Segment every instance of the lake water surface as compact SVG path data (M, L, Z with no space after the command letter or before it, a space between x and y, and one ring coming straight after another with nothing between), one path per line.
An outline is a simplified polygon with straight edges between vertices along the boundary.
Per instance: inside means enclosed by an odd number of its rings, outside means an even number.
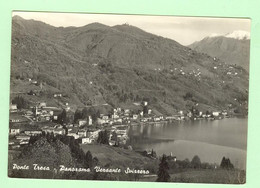
M191 160L194 155L198 155L202 162L217 163L219 165L223 156L230 158L231 162L238 168L245 169L246 167L247 132L247 119L237 118L227 118L220 120L215 120L183 121L176 124L159 124L145 125L131 126L128 133L132 145L135 149L139 150L152 149L156 151L157 155L167 154L168 155L172 152L173 155L177 157L177 159L183 160L187 158ZM157 141L159 140L167 140L169 141Z

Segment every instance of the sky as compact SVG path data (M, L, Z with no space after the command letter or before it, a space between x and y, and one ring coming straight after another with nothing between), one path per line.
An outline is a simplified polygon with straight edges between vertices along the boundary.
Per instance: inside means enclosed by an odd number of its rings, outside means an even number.
M44 22L53 26L60 27L76 26L77 27L83 26L94 22L98 22L110 26L119 25L127 23L140 28L147 32L175 40L183 45L188 45L194 42L202 39L213 34L222 35L226 34L231 33L236 30L241 30L245 31L250 32L250 19L236 18L224 18L202 17L187 17L165 16L155 16L133 15L100 14L66 13L37 12L13 12L13 16L18 15L25 19L32 19Z

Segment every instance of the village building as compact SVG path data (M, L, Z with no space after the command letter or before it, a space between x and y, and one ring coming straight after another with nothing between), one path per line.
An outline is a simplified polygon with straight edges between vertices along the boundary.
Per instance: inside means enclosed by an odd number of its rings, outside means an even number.
M46 133L46 134L50 134L53 133L54 129L54 127L53 127L46 126L42 128L42 131Z
M11 146L12 149L19 148L20 148L20 140L18 140L15 138L10 138L9 141L9 148Z
M53 131L53 132L55 136L58 135L65 135L65 129L61 128L55 128Z
M10 108L9 106L10 112L17 112L17 105L15 104L10 104Z
M87 130L82 129L78 131L78 134L79 138L86 137L87 135Z
M110 146L114 146L116 143L117 142L113 140L109 140L109 144Z
M11 126L9 130L9 134L12 135L18 135L20 132L20 128L17 126Z
M212 112L212 115L216 117L220 115L220 112L214 111L216 112Z
M83 126L87 124L87 120L79 120L78 124L80 125L78 126Z
M117 114L113 114L112 117L112 119L118 119L119 117L119 115Z
M24 124L28 122L29 120L25 117L20 114L16 113L11 113L9 117L9 122L12 124Z
M31 128L24 130L24 133L29 136L33 136L40 135L42 134L42 130L41 130L37 128Z
M33 84L37 84L38 82L35 80L31 80L32 85Z
M127 116L131 115L130 114L130 110L129 109L125 109L124 111L124 115Z
M83 137L85 138L81 138L82 144L90 144L94 142L94 139L92 139L88 137Z
M29 136L25 134L18 134L20 135L16 135L15 138L18 140L25 140L29 141L30 140L30 136Z
M137 120L138 119L138 115L137 114L133 114L133 120Z
M160 117L155 117L152 119L156 122L161 120Z
M92 117L90 115L88 118L88 125L92 125L93 123Z
M41 102L38 104L38 108L42 108L47 106L46 103L47 102Z
M109 116L107 115L105 115L101 118L104 120L108 120L109 118Z
M53 98L62 97L62 94L60 93L56 93L52 95L55 97Z
M79 129L75 127L70 128L68 129L68 133L67 136L71 136L75 138L73 139L78 139L79 138L78 131Z
M98 135L101 130L99 129L89 129L87 132L87 137L91 138L92 139L97 139L98 137Z
M53 116L52 116L54 121L57 121L58 119L58 117L61 113L61 111L53 111Z
M227 111L223 111L222 114L222 115L227 116L228 112L227 114Z

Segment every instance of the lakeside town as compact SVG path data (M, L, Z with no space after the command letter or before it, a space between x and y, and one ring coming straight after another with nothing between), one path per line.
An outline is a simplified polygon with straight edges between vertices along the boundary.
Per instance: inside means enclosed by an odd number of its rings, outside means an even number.
M30 137L43 134L63 135L74 138L80 144L91 144L96 143L100 132L106 130L109 134L109 145L126 145L128 138L129 140L128 133L129 126L141 126L145 124L172 123L181 121L196 120L200 120L204 119L209 120L228 118L229 114L225 111L202 112L193 107L190 111L180 111L172 116L156 115L154 114L147 101L135 104L140 106L142 110L135 111L130 109L114 108L111 113L103 114L91 107L87 107L81 110L72 111L68 103L64 104L65 108L61 108L48 106L46 102L40 102L33 106L31 106L27 109L22 108L20 104L16 104L14 103L10 105L10 116L9 139L9 148L15 150L29 144ZM59 93L54 93L53 98L61 98L63 94ZM23 100L22 97L17 96L15 101Z

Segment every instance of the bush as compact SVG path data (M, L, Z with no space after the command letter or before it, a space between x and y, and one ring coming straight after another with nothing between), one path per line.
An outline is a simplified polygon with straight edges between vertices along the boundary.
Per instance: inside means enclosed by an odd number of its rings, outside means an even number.
M200 168L201 166L201 162L200 158L196 155L195 155L192 160L191 163L192 167L195 168Z

